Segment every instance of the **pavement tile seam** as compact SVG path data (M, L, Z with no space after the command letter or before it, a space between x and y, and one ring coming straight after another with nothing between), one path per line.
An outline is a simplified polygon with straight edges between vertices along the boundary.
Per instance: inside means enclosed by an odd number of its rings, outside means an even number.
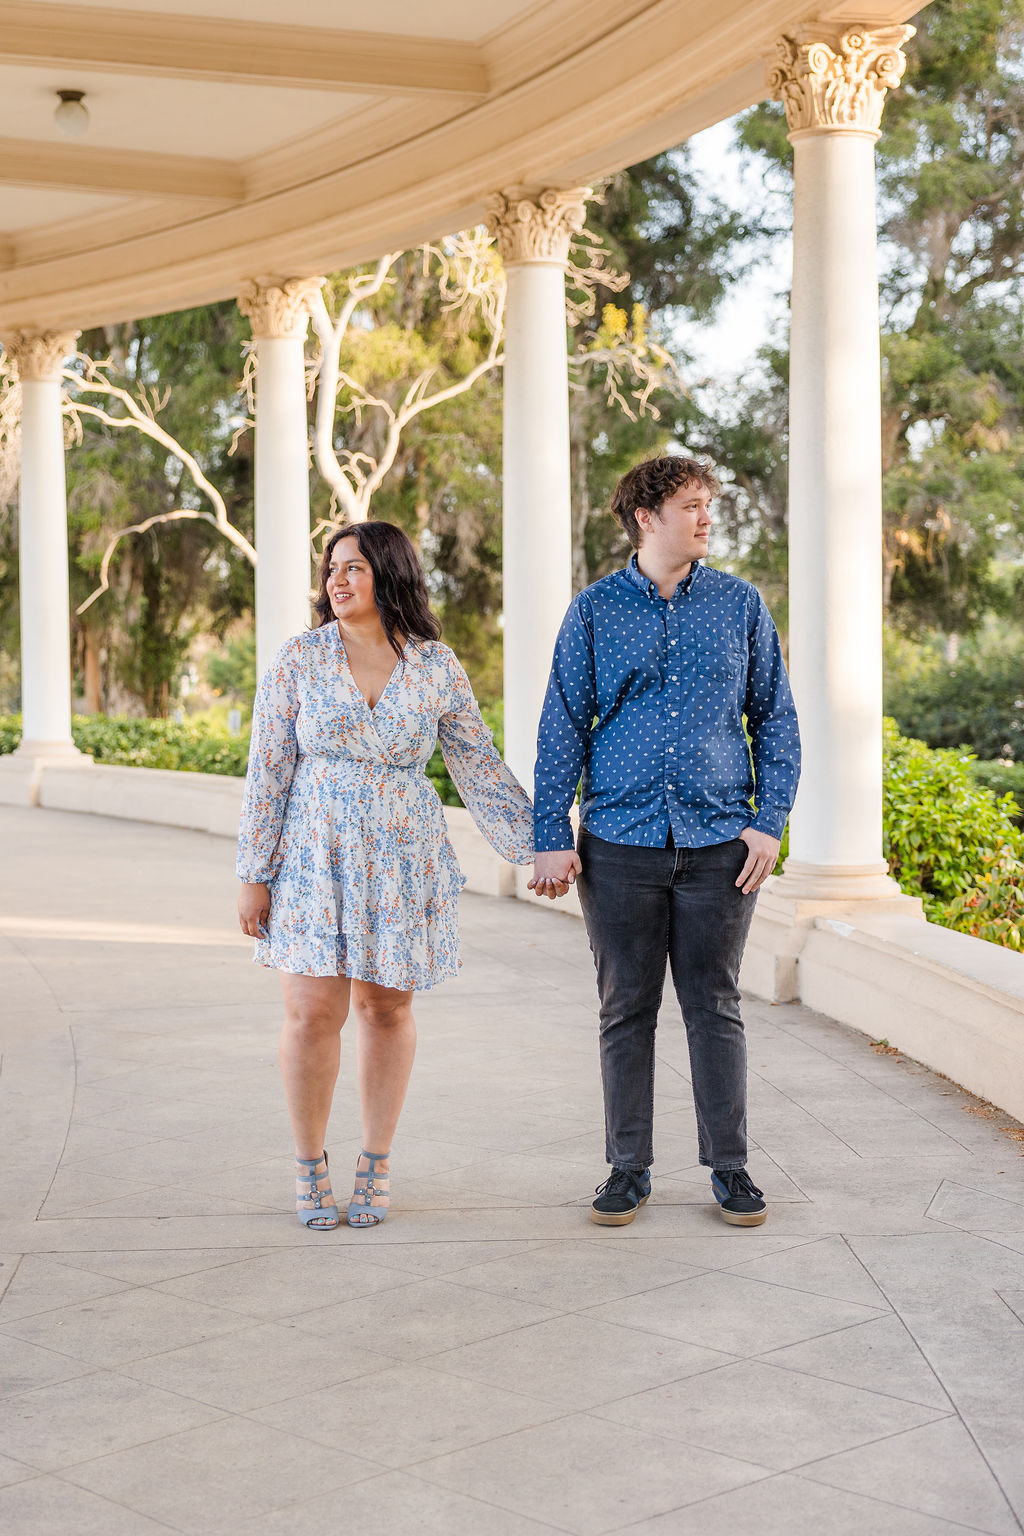
M953 1420L960 1425L973 1444L994 1485L999 1491L1004 1503L1006 1511L1020 1528L1024 1529L1003 1486L997 1471L991 1464L970 1428L959 1414L954 1411L930 1421L934 1424L942 1419ZM886 1441L897 1442L905 1437L912 1436L923 1426L915 1426L858 1446L857 1450L862 1451ZM813 1468L821 1463L835 1461L834 1457L827 1455L791 1469L794 1475L804 1474L804 1481L818 1481L813 1476ZM933 1516L934 1512L919 1505L906 1503L874 1493L868 1496L879 1502ZM963 1522L949 1520L951 1524L963 1526ZM984 1528L971 1526L963 1528L972 1530ZM826 1485L841 1487L840 1483Z
M682 1383L692 1381L738 1365L753 1364L764 1366L815 1382L823 1379L805 1371L770 1360L769 1351L747 1357L736 1356L690 1372L674 1380ZM954 1408L949 1410L938 1409L911 1399L901 1398L894 1394L882 1392L875 1388L859 1386L851 1390L864 1394L899 1403L917 1409L928 1409L932 1416L920 1422L925 1424L951 1419L964 1423ZM605 1411L644 1397L653 1389L646 1387L590 1407L585 1411L596 1417L603 1418ZM909 1431L901 1429L878 1437L875 1441L858 1442L858 1450L869 1444L878 1444L891 1439L895 1439L922 1426L918 1423ZM764 1463L735 1454L730 1450L730 1456L774 1472L781 1469L770 1468ZM671 1443L680 1443L677 1437L660 1434L655 1430L645 1428L644 1432ZM812 1461L796 1464L801 1468L805 1468L820 1460L827 1460L836 1453L831 1452ZM657 1390L673 1385L673 1380L658 1384ZM609 1422L618 1423L618 1419L610 1417ZM695 1448L699 1448L700 1442L694 1441Z
M482 1498L478 1493L472 1494L460 1490L461 1497L473 1503L479 1504L483 1510L498 1511L503 1514L516 1513L510 1506L501 1504ZM530 1521L541 1528L569 1536L573 1536L574 1527L560 1525L544 1520L533 1512L529 1517ZM402 1469L404 1475L414 1479L424 1487L434 1491L437 1485L422 1477L417 1476L415 1467L406 1467ZM420 1466L427 1464L422 1462L415 1465ZM482 1532L487 1528L481 1527ZM613 1536L612 1532L607 1536Z
M665 1521L671 1515L684 1510L699 1510L702 1505L712 1505L722 1494L713 1494L678 1504L659 1517ZM650 1530L650 1521L645 1519L640 1521L631 1521L625 1525L613 1527L602 1533L602 1536L628 1536L639 1530ZM753 1483L744 1484L743 1488L762 1488L765 1484L784 1478L788 1474L771 1471L762 1478Z
M5 1272L0 1277L3 1283L0 1287L0 1299L2 1299L17 1273L24 1255L20 1254L11 1254L6 1257L11 1261L1 1266Z
M222 1313L231 1319L233 1326L219 1329L217 1334L206 1335L207 1339L239 1332L253 1321L250 1315L232 1311L223 1305L192 1304L195 1310L201 1308L208 1313ZM123 1290L108 1296L97 1298L97 1302L115 1300L123 1304L130 1297L144 1292L163 1301L181 1300L171 1293L162 1291L151 1285L126 1285ZM147 1362L162 1355L173 1353L189 1345L176 1344L169 1349L158 1349L142 1354L133 1354L117 1360L109 1374L118 1374L124 1366ZM41 1313L24 1318L20 1318L7 1325L0 1325L0 1334L24 1342L17 1330L24 1323L34 1323L38 1318L49 1314ZM66 1350L50 1349L49 1345L36 1345L60 1356L91 1366L97 1371L104 1371L104 1367L82 1355L75 1355ZM90 1303L81 1303L73 1308L66 1307L51 1309L55 1312L88 1309Z
M945 1127L938 1125L912 1106L908 1105L879 1082L860 1071L847 1060L841 1059L825 1049L819 1041L806 1041L780 1021L776 1021L776 1026L782 1034L801 1043L831 1063L852 1074L874 1093L879 1093L901 1108L939 1131L970 1155L970 1148L951 1135ZM821 1027L836 1026L826 1016L814 1013L815 1020ZM865 1039L863 1044L870 1049L870 1042ZM851 1031L858 1043L861 1039ZM899 1065L898 1060L891 1065Z
M68 1489L80 1494L83 1490L77 1485L62 1477L59 1472L42 1473L30 1482L59 1483ZM87 1490L91 1497L107 1505L121 1513L136 1514L140 1512L117 1500L91 1490ZM151 1528L169 1531L175 1536L187 1536L182 1527L170 1525L147 1514L147 1531ZM21 1483L13 1486L21 1488L31 1484Z
M728 1452L715 1451L709 1452L706 1447L694 1445L693 1449L711 1456L724 1463L731 1463L762 1474L754 1481L759 1482L774 1475L776 1470ZM594 1409L578 1409L567 1412L557 1420L540 1427L549 1429L555 1424L594 1422L605 1429L613 1422L605 1419ZM427 1472L435 1462L443 1462L462 1452L446 1453L426 1458L403 1470L415 1476L415 1467ZM681 1444L688 1443L659 1434L655 1431L644 1430L644 1438L678 1450ZM530 1431L512 1430L496 1436L485 1444L496 1447L503 1441L510 1441ZM685 1501L658 1512L658 1518L663 1518L677 1509L686 1508L703 1501L696 1499ZM521 1513L519 1506L509 1503L497 1507ZM599 1536L611 1536L613 1528L603 1527ZM579 1526L570 1526L563 1529L579 1532ZM529 1518L537 1518L532 1512ZM749 1481L744 1486L753 1486Z
M861 1154L829 1125L809 1110L797 1100L787 1093L776 1083L754 1069L748 1068L748 1080L759 1082L776 1093L798 1113L817 1124L830 1137L846 1148L852 1157L863 1162Z
M802 1336L799 1342L809 1343L843 1333L852 1328L862 1326L865 1322L874 1321L889 1315L882 1310L863 1307L864 1312L874 1311L875 1316L857 1319L838 1326ZM633 1323L622 1323L603 1318L607 1326L615 1327L628 1331L673 1341L675 1336L665 1334L652 1327L646 1327ZM750 1361L757 1361L762 1364L768 1363L760 1358L771 1350L749 1355L735 1355L731 1363ZM809 1372L797 1372L796 1374L811 1376ZM582 1315L586 1315L591 1309L587 1307ZM714 1369L722 1368L716 1365Z
M745 1362L745 1357L732 1355L724 1351L716 1350L720 1358L710 1363L687 1371L682 1375L658 1380L657 1387L666 1387L678 1382L690 1381ZM566 1407L558 1417L558 1421L584 1414L600 1418L602 1410L651 1390L649 1386L638 1389L635 1393L621 1394L582 1409L578 1407ZM455 1371L435 1362L454 1351L446 1348L435 1355L420 1357L414 1362L417 1366L460 1380L467 1379ZM511 1391L530 1400L552 1405L555 1399L538 1392L531 1391L524 1387L513 1389L503 1386L502 1391ZM605 1322L602 1326L617 1327L622 1325ZM539 1324L530 1324L527 1328L543 1326ZM679 1343L673 1339L666 1339L670 1343Z
M973 1536L989 1536L988 1532L981 1527L962 1523L910 1504L900 1504L873 1494L858 1493L857 1497L891 1509L897 1509L925 1516L938 1524L948 1526L951 1535L968 1532ZM804 1467L791 1469L781 1475L794 1477L805 1483L812 1484L814 1479L801 1476ZM1012 1510L1008 1504L1007 1509L1013 1514ZM896 1439L898 1435L886 1438Z

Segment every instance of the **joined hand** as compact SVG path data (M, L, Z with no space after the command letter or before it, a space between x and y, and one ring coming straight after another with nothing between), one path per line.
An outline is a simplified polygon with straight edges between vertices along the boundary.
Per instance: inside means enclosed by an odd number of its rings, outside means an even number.
M533 878L528 882L528 888L540 896L546 896L552 900L565 896L583 866L575 850L569 850L539 853L535 855Z

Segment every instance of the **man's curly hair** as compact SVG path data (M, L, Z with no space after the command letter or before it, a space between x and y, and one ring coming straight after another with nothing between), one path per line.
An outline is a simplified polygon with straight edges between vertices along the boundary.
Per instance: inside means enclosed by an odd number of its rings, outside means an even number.
M657 517L664 501L682 487L691 484L703 486L714 496L720 493L721 485L713 471L710 460L670 455L647 460L636 465L620 479L612 498L611 511L621 524L634 551L640 548L642 533L636 519L636 510L643 507Z

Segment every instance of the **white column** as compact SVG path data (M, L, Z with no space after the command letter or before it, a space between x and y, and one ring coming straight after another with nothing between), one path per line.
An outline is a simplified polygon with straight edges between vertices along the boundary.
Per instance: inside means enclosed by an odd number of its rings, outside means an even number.
M307 629L310 621L311 556L310 537L309 459L304 352L310 301L323 279L294 278L262 284L251 281L237 298L240 310L250 319L257 355L255 448L255 544L256 548L255 607L257 670L261 677L279 647L290 637Z
M914 29L897 25L873 31L817 25L781 42L768 85L784 101L795 155L794 262L791 312L789 563L791 673L805 751L802 781L791 823L790 854L777 893L829 899L886 899L899 895L882 855L882 630L880 376L874 150L886 89L899 83L906 63L900 47Z
M571 234L584 226L586 188L527 195L515 190L493 196L488 207L488 226L496 238L508 275L503 396L503 601L505 758L520 781L532 790L538 723L557 632L572 595L572 558L567 357L564 279Z
M77 333L17 333L5 339L6 354L17 369L22 395L19 508L19 543L22 711L24 733L14 758L82 758L73 744L71 733L71 682L67 512L61 396L61 374L65 357L74 352Z

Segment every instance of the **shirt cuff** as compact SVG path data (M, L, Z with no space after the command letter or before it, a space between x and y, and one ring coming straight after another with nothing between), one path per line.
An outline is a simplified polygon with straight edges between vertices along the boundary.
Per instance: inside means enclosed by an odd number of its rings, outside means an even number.
M769 835L776 839L781 840L789 814L789 808L769 806L759 808L753 821L749 824L752 829Z
M571 821L566 816L553 818L535 822L535 853L575 850L575 841Z

